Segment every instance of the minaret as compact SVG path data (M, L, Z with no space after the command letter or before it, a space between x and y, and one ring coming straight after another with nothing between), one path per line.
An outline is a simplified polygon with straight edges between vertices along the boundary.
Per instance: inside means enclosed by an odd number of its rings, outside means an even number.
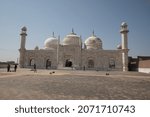
M60 36L58 36L57 47L57 70L59 66L59 52L60 40Z
M26 50L25 45L26 39L27 33L26 35L27 28L25 27L24 26L21 30L20 37L21 35L21 42L19 51L20 53L19 64L22 69L24 67L25 57L25 52Z
M128 26L127 23L123 22L122 21L121 27L120 34L121 32L122 44L122 57L123 67L123 71L128 71L128 50L129 52L128 45L128 33L129 31L127 27Z

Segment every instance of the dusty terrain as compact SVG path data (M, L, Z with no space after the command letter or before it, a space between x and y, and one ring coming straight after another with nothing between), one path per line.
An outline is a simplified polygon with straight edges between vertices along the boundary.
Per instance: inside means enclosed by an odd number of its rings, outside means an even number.
M144 100L146 99L150 100L150 74L139 73L135 72L124 72L110 71L109 74L111 74L106 76L106 72L98 71L88 71L66 70L39 70L35 73L29 69L18 69L17 72L6 72L6 69L0 69L0 99L93 99L91 100L96 99L104 100L102 99L114 100L131 99L135 100L136 99ZM51 74L49 73L53 71L55 71L55 73Z

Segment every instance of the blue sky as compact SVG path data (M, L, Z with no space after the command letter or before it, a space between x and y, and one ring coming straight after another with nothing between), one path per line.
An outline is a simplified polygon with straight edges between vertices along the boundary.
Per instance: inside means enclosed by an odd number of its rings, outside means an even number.
M102 39L104 49L116 49L116 47L121 41L121 37L119 32L120 28L120 24L124 21L128 23L129 33L128 39L130 52L129 51L129 55L135 57L141 55L150 56L150 4L150 0L0 0L0 61L7 61L12 60L16 61L19 56L18 50L20 47L20 31L23 26L27 26L27 32L26 49L33 49L37 44L41 48L43 48L45 39L52 35L52 32L55 32L55 36L61 35L61 41L74 27L74 32L82 36L83 43L91 34L94 29L96 35Z

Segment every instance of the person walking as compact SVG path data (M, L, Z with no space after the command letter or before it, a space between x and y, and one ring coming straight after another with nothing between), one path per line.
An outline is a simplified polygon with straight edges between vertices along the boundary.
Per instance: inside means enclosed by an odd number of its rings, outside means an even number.
M37 72L36 65L35 63L34 66L34 72Z
M10 72L10 64L8 64L7 67L7 72Z

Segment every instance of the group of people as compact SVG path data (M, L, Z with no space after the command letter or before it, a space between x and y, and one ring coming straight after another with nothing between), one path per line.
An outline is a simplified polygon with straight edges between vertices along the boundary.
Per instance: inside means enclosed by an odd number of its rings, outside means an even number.
M7 72L12 72L10 68L11 68L11 65L9 63L7 66ZM15 63L13 72L16 72L17 70L17 63L16 65ZM34 72L37 72L36 65L35 63L33 66Z
M11 72L10 67L11 69L11 65L9 63L7 66L7 72ZM14 72L16 72L17 68L17 64L15 64L14 67Z

